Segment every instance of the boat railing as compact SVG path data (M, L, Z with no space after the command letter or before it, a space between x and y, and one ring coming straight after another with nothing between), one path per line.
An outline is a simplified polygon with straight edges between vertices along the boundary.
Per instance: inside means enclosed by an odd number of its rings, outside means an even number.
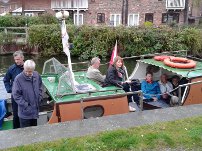
M174 89L173 90L173 91L178 90L178 97L179 99L178 104L181 105L183 104L182 95L181 96L182 91L182 87L187 87L188 86L197 84L202 83L202 81L195 81L197 82L193 82L179 85L179 86Z
M90 66L90 62L88 61L84 61L86 62L82 62L72 63L73 66L75 66L87 64L87 68L81 69L73 69L73 72L82 71L87 71L88 67ZM109 62L105 62L107 63L101 63L100 66L104 66L109 64ZM62 64L66 67L69 65L67 64Z
M62 97L66 96L67 95L73 95L84 94L88 94L88 96L90 96L94 93L101 92L114 92L112 91L117 92L124 89L119 88L121 89L107 90L94 91L84 92L70 93L68 93L60 95L56 95L56 96L61 98Z

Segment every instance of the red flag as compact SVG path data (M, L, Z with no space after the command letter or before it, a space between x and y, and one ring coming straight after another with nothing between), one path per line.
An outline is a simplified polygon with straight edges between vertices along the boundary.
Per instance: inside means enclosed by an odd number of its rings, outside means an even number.
M114 49L113 49L110 61L110 65L112 65L116 56L117 56L117 39L116 42Z

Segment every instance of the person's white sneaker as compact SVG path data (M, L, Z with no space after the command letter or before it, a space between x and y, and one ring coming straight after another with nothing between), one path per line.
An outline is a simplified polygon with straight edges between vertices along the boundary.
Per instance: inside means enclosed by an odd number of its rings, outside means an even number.
M131 112L135 112L136 110L134 107L130 106L129 107L129 111Z

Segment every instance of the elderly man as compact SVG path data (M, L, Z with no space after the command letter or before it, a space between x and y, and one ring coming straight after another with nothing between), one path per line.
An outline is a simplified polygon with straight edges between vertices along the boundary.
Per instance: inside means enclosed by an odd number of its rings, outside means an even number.
M161 99L163 100L168 104L170 104L170 97L169 93L173 90L173 86L172 85L167 79L168 78L166 74L162 74L161 77L160 81L158 82L160 87L161 95L162 93Z
M18 75L15 79L13 85L12 94L13 92L13 97L16 102L18 105L18 114L20 121L20 128L32 126L37 126L37 120L39 112L39 103L41 102L42 96L42 81L40 75L35 71L35 62L31 60L27 60L24 64L24 68L23 72Z
M93 80L99 84L102 84L103 83L106 76L101 74L101 72L99 70L100 63L100 59L97 57L93 57L95 58L92 58L91 62L91 66L88 68L87 75L88 78Z
M3 80L4 82L5 87L7 92L8 93L12 93L12 87L14 79L15 79L15 77L23 71L24 57L23 52L21 51L16 51L13 55L15 63L16 64L11 65L8 70ZM14 101L13 96L12 94L11 95L12 106L13 114L13 128L15 129L20 127L19 119L18 114L18 106L16 102Z

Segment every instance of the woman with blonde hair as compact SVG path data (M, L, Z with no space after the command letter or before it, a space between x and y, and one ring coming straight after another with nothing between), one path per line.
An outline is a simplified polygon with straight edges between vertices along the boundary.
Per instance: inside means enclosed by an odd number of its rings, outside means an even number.
M125 92L129 92L130 91L130 87L128 82L124 81L126 80L126 73L124 69L124 64L123 60L120 56L116 56L114 60L113 65L112 65L108 68L105 80L105 85L112 85L117 86L123 88L123 89ZM128 103L133 101L132 100L131 95L126 96L128 97ZM135 111L135 108L134 108L130 106L129 105L129 110L131 111Z

